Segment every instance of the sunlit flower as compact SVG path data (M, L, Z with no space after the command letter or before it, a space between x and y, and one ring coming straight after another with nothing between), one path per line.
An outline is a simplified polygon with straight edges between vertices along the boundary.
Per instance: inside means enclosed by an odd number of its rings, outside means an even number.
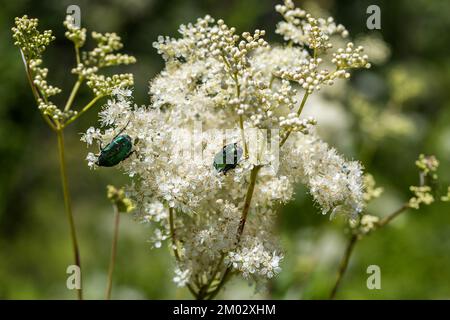
M319 137L315 131L316 119L302 117L299 107L302 97L319 89L321 84L332 85L335 78L348 78L350 68L368 67L367 57L360 54L363 49L349 44L334 55L335 72L322 67L322 59L297 46L270 46L263 38L265 34L263 30L237 35L236 29L207 16L180 28L181 38L159 37L154 45L165 61L167 66L150 83L151 104L147 106L133 106L131 91L122 87L112 90L113 95L99 114L104 131L99 135L97 129L89 129L83 138L88 144L93 140L104 146L121 131L132 137L134 154L117 166L131 176L133 182L127 190L137 207L137 215L143 221L150 223L155 230L150 240L157 248L168 238L176 259L176 275L174 279L177 285L196 284L199 293L212 283L216 284L226 269L236 272L252 282L262 283L280 273L283 255L274 227L278 205L293 200L295 184L304 183L322 212L331 216L340 214L352 219L364 209L362 165L355 161L348 161ZM289 24L279 28L280 33L286 27L293 32L286 36L297 44L305 44L318 51L318 55L329 49L328 37L335 33L346 35L346 29L330 20L315 19L305 14L306 23L297 24L290 16L304 14L286 2L287 9L280 9ZM240 156L223 171L217 170L213 163L223 150L240 150ZM230 145L236 148L223 148Z

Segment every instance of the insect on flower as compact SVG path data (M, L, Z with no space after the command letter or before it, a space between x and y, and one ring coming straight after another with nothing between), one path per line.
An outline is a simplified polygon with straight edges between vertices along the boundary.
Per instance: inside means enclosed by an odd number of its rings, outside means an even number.
M222 151L216 154L214 158L213 166L219 173L222 172L225 174L230 170L236 167L241 158L243 153L241 148L236 143L232 143L227 145L223 147Z
M104 167L112 167L118 164L129 157L134 151L132 151L133 143L132 138L126 134L122 134L126 127L126 125L112 140L105 148L101 148L96 165Z

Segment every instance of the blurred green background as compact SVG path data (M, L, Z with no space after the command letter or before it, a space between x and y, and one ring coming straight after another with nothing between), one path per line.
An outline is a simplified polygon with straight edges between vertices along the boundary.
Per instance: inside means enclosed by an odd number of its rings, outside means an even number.
M69 72L74 62L72 45L64 37L62 24L67 6L74 3L80 6L82 23L89 31L116 32L122 36L126 51L136 56L138 63L119 70L134 73L136 104L148 104L148 80L161 70L163 64L152 45L158 34L176 36L179 23L186 23L206 14L221 18L241 32L258 28L266 30L270 41L282 41L273 31L280 18L273 8L277 2L265 0L185 0L37 1L25 0L1 1L0 13L0 295L0 299L72 299L76 294L66 289L66 267L72 263L72 252L60 186L55 137L41 120L28 85L18 50L12 43L10 30L14 17L26 14L40 19L40 29L53 29L58 40L46 51L44 64L50 69L49 81L64 89L62 97L66 97L75 79ZM378 40L374 48L382 51L380 60L370 70L357 73L349 84L334 92L322 94L319 103L335 108L345 122L345 127L333 134L333 121L326 121L327 111L322 112L324 134L337 149L348 157L363 160L365 166L385 189L383 196L371 205L370 210L380 215L391 212L409 197L408 186L418 183L414 161L420 152L434 154L441 160L440 177L444 186L450 182L450 32L450 2L418 0L382 1L342 1L322 0L314 3L296 2L318 13L330 14L347 27L353 38ZM450 299L450 205L436 203L419 211L409 211L387 227L362 240L357 246L337 297L345 299ZM246 281L234 280L220 298L314 299L327 297L335 279L338 264L343 252L347 235L342 219L333 220L321 215L303 188L299 187L296 200L281 210L278 227L286 251L282 274L270 283L269 290L255 295ZM79 134L97 122L96 110L92 110L66 131L69 179L81 249L85 296L92 299L103 299L113 226L112 208L106 197L106 184L123 185L128 180L115 169L90 171L84 159L88 151ZM172 284L172 259L167 248L151 249L146 240L150 235L146 226L135 222L131 216L122 216L117 264L114 278L113 299L153 299L190 298L188 291ZM366 7L375 3L381 7L381 31L371 31L366 28ZM379 265L382 273L382 290L368 290L366 268L373 264ZM387 109L398 111L404 118L378 117ZM89 91L84 87L76 106L80 107L89 97ZM310 114L315 114L315 103L307 103ZM376 114L371 116L360 106L367 106ZM374 126L368 133L363 121ZM390 120L391 135L384 131Z

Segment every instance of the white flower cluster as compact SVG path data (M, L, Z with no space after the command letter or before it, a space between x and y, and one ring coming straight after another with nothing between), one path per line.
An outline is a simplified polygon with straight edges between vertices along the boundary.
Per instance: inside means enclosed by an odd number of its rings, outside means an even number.
M66 28L65 37L74 43L77 65L71 72L78 75L78 80L64 108L59 107L49 98L60 93L62 90L47 83L48 69L42 67L43 61L43 54L47 47L55 38L50 30L38 31L38 19L29 18L25 16L15 19L15 27L12 28L14 44L19 47L34 96L38 104L39 109L50 125L59 129L72 122L87 109L78 112L70 109L78 89L85 80L94 93L97 99L111 94L115 87L133 86L133 74L116 74L109 76L97 74L100 68L137 62L135 58L126 54L117 53L123 46L119 37L114 33L101 34L96 32L92 32L92 38L97 42L97 46L92 50L87 52L80 52L86 41L86 29L77 27L73 23L73 17L67 16L63 24Z
M61 91L61 89L48 84L47 80L48 72L48 68L41 68L40 65L42 65L42 59L32 59L29 63L29 68L34 74L33 84L40 90L45 97L48 97L59 94Z
M76 49L77 57L77 63L76 67L72 69L72 73L78 75L79 79L87 79L87 84L92 90L95 95L100 97L112 94L113 87L125 87L133 85L133 74L117 74L110 76L99 75L98 72L101 68L125 64L126 65L136 63L136 58L130 55L116 52L124 47L119 36L115 33L108 33L102 34L95 31L91 33L91 37L97 44L95 48L89 51L85 51L79 52L79 49L83 47L86 41L86 28L79 28L73 24L73 18L67 15L64 25L67 30L65 34L66 38L73 42Z
M46 30L42 33L38 31L38 19L34 18L29 18L25 14L22 18L16 17L15 20L15 27L12 28L14 44L20 48L26 60L39 59L46 48L51 42L55 40L51 30Z
M112 93L113 89L119 87L123 87L133 85L133 74L120 74L112 75L111 77L102 75L92 74L87 78L89 79L86 83L92 90L96 96L106 96Z
M339 24L337 26L332 17L326 19L320 18L317 19L313 17L305 11L299 8L296 8L292 0L284 0L284 5L278 5L274 8L284 17L285 21L280 22L277 27L276 32L283 35L285 41L291 41L296 44L302 45L306 44L312 49L317 49L326 50L332 47L331 43L329 42L331 35L338 34L344 38L348 36L348 32L343 25Z
M239 36L221 20L216 21L208 16L192 24L180 27L181 39L160 37L154 45L166 61L166 68L150 82L151 106L132 106L131 91L119 87L100 114L101 123L105 130L90 128L82 138L89 144L95 142L105 147L120 131L132 137L134 154L117 166L134 178L127 194L134 200L139 218L155 227L154 244L158 248L164 239L169 239L177 262L175 281L180 285L185 285L200 298L212 297L231 271L240 273L246 278L260 283L280 272L280 263L283 257L273 226L278 205L293 199L295 183L303 182L324 213L342 213L351 218L361 212L363 204L362 169L358 162L349 162L318 138L314 130L315 119L302 119L299 110L299 93L305 93L304 87L276 74L281 70L285 72L312 63L308 51L296 46L270 46L262 38L265 33L260 30ZM241 152L236 152L234 162L226 164L226 170L220 171L213 165L218 157L234 143ZM254 144L252 132L268 138L265 145ZM96 155L88 154L88 163L94 167ZM304 77L314 77L315 67L308 72L304 70ZM277 171L269 164L276 159L280 163ZM286 139L280 142L280 131Z
M188 282L189 280L190 270L182 270L178 268L176 268L175 271L175 275L173 279L173 280L177 285L177 286L181 287L185 286Z
M256 241L252 241L252 247L243 247L239 252L229 252L229 259L234 268L242 272L243 276L247 278L255 274L265 277L270 278L277 274L281 271L280 262L283 257L276 252L275 251L271 254L260 244Z
M280 117L280 126L283 127L288 127L292 128L293 131L299 131L305 134L309 134L309 129L316 124L316 120L311 117L310 118L302 119L300 117L297 113L289 113L286 118L282 117Z
M86 40L86 35L87 29L85 28L81 28L74 25L74 19L71 15L67 15L65 20L63 24L66 28L67 30L65 33L66 38L73 42L77 48L82 47L84 44Z
M47 104L47 98L60 93L62 90L47 83L48 68L42 68L42 55L50 43L55 40L51 30L46 30L42 33L37 29L38 25L38 19L30 18L25 14L22 18L16 17L15 20L15 27L12 28L14 44L19 47L25 64L27 73L28 73L33 85L37 88L38 92L35 93L41 105ZM60 117L62 115L56 115L56 118Z
M282 68L274 73L275 76L292 81L298 82L307 93L311 93L315 90L320 90L322 84L333 85L335 79L346 79L350 77L348 70L355 68L370 68L367 55L362 55L363 48L359 46L355 48L353 42L348 42L345 48L339 48L336 52L332 53L332 58L330 62L335 65L335 71L330 71L325 68L319 68L325 61L318 56L324 53L333 47L331 40L332 36L337 34L344 38L348 36L348 32L343 25L336 25L332 17L325 19L313 17L305 11L295 7L292 0L285 0L283 5L277 5L276 10L286 19L278 24L276 32L282 35L285 40L298 45L312 52L309 58L297 60L301 62L290 68Z
M355 161L347 161L337 153L335 149L331 148L324 142L318 138L314 132L311 132L287 143L286 149L291 150L289 156L292 167L298 171L290 173L297 176L300 181L308 186L311 194L316 202L321 206L323 215L329 213L332 219L336 214L343 213L350 216L353 220L363 209L364 203L363 199L364 195L364 189L362 168L359 162Z
M71 118L76 115L77 115L78 112L74 110L70 110L64 111L60 110L57 106L50 101L45 102L41 99L40 98L38 108L42 113L43 115L47 115L51 117L52 119L63 122Z

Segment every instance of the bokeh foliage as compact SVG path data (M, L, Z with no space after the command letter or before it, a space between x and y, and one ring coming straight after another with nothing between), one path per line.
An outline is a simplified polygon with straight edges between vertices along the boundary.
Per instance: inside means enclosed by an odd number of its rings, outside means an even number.
M59 182L56 143L52 134L41 120L28 85L20 56L11 39L10 30L15 16L27 15L39 18L41 28L53 29L57 39L46 53L45 65L50 69L49 80L68 92L76 78L68 73L74 62L72 47L64 38L62 24L67 6L73 4L80 5L82 24L92 30L103 32L113 31L122 36L126 51L136 56L138 63L119 71L135 73L135 97L138 104L148 104L148 82L162 67L162 61L151 45L159 34L175 36L179 24L186 23L206 14L221 18L241 32L258 28L266 30L270 41L281 41L272 31L279 18L272 8L277 1L261 0L181 0L41 1L2 1L0 13L0 152L1 156L0 187L0 299L19 299L74 298L74 293L65 289L66 267L71 261L71 251ZM437 155L441 162L440 178L448 184L450 176L450 65L449 2L420 0L380 1L343 1L321 0L314 5L327 11L347 27L353 36L374 33L366 28L366 7L377 3L382 9L382 37L388 44L392 53L388 62L357 74L352 81L352 89L346 91L360 94L377 108L385 108L391 96L410 89L415 80L420 79L424 89L402 104L402 112L413 119L414 131L406 137L387 137L379 141L364 164L385 189L385 194L369 208L376 213L388 213L409 197L408 187L418 182L414 161L421 152ZM450 208L448 204L437 203L417 211L410 211L386 228L375 233L358 243L338 298L450 298ZM279 227L286 253L283 273L271 283L269 291L255 296L245 282L234 282L222 296L237 298L262 297L302 299L325 298L331 288L345 241L345 226L342 220L328 221L328 217L320 215L303 188L299 187L296 200L280 212ZM105 192L107 184L122 185L128 180L113 169L90 171L84 161L87 151L85 145L79 141L80 133L97 121L95 109L68 129L66 135L69 177L80 240L86 298L103 298L113 223L113 212ZM168 250L152 250L146 242L148 235L146 226L134 222L130 215L122 219L113 297L158 299L190 297L186 290L177 289L171 280L171 258ZM367 142L355 116L349 111L348 116L352 121L350 146L342 150L348 157L361 158ZM382 290L366 289L366 267L372 264L380 265L382 272ZM407 78L395 87L388 80L392 70L406 70ZM349 110L349 93L341 97L341 103ZM81 99L88 98L88 89L83 87Z

